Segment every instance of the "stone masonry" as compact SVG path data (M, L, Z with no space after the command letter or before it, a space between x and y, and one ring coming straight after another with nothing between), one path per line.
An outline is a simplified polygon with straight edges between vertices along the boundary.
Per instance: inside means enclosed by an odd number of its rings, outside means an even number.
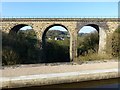
M8 33L12 30L17 30L17 31L21 28L25 26L31 26L36 33L37 37L40 42L44 42L46 33L49 29L50 28L54 26L61 26L65 28L66 28L70 35L70 60L72 61L76 61L77 53L77 36L80 29L85 26L90 26L94 28L98 31L99 35L99 48L98 53L105 53L106 51L106 42L107 36L108 36L114 32L118 27L118 25L119 23L117 18L2 18L2 23L1 21L2 25L2 31L6 33Z

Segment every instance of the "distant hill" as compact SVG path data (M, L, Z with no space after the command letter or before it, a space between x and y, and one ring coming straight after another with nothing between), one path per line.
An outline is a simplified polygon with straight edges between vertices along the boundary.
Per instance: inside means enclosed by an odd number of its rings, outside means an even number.
M67 31L54 30L50 30L46 33L46 37L67 37L67 35L69 35Z
M79 38L80 37L88 35L90 33L78 33Z
M94 32L86 33L78 33L79 38L80 37L89 35L94 33L98 34L98 32L96 31L92 31Z
M50 37L51 38L60 37L64 38L69 36L69 32L67 31L53 30L49 30L48 32L47 30L46 37L49 38ZM32 36L36 36L36 35L33 29L28 29L30 30L20 30L19 33L21 33L32 34ZM91 33L78 33L79 38L80 37L86 36Z

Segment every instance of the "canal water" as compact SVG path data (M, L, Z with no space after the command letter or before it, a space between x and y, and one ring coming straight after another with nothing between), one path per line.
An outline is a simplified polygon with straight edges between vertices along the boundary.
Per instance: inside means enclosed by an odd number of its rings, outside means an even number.
M58 89L63 88L65 89L63 90L67 90L69 88L70 89L71 88L75 89L74 88L82 90L80 89L90 89L91 90L91 88L94 90L95 89L96 90L98 89L103 90L107 90L105 89L109 90L108 89L112 90L110 89L115 90L120 90L119 87L120 87L120 83L119 82L120 78L116 78L118 79L111 79L101 80L89 81L85 81L77 83L73 83L63 84L49 85L41 86L37 87L39 86L32 87L28 87L20 88L8 89L11 90L38 90L45 89L56 88L54 90L58 88Z

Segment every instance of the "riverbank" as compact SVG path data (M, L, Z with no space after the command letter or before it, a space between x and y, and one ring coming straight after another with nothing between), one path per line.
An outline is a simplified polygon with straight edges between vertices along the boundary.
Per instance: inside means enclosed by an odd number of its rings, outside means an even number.
M75 63L57 64L51 64L43 65L45 64L27 65L22 65L11 67L4 67L1 69L0 70L2 72L2 76L0 77L0 81L2 85L1 88L17 88L22 87L39 86L46 85L57 84L66 83L79 82L83 81L98 80L104 79L117 78L119 77L118 70L118 61L114 61L114 60L112 61L107 61L91 63Z

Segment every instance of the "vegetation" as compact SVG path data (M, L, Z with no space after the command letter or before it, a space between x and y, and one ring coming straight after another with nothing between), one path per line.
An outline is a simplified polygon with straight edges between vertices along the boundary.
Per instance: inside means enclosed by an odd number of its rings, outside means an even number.
M5 65L17 64L22 63L22 64L29 63L34 63L38 62L38 58L40 51L37 46L37 39L35 37L35 33L33 31L29 31L26 33L25 33L21 31L21 33L20 31L17 35L16 33L8 34L2 33L2 47L3 45L2 49L3 47L2 53L3 51L2 56L2 64Z
M17 33L8 34L2 33L2 44L3 48L2 55L2 65L6 65L23 64L37 63L50 62L60 62L69 61L69 39L66 38L64 41L55 41L54 39L52 40L47 40L47 43L45 48L41 50L38 46L38 42L39 42L36 37L35 32L32 30L25 30L27 31L22 30L20 31L16 34ZM54 32L53 34L58 35L58 31L56 34ZM50 36L51 33L52 32L48 32ZM62 33L64 37L64 32ZM61 35L60 31L59 34L60 35Z
M54 30L49 30L46 34L46 38L48 39L49 38L53 40L54 39L56 38L54 37L67 38L68 38L69 35L67 31Z
M6 65L23 64L38 63L42 63L61 62L65 62L69 61L69 46L70 42L68 36L66 39L67 32L57 31L48 31L47 36L48 37L52 37L61 36L65 38L64 40L58 40L50 39L52 40L47 40L45 47L42 49L41 50L39 46L38 48L38 42L39 42L36 37L35 33L33 30L30 30L26 31L19 31L19 33L15 34L17 33L10 34L2 33L2 65ZM97 32L89 33L90 34L83 33L78 35L78 48L77 46L78 52L78 59L76 60L80 61L83 60L83 61L87 60L88 61L104 59L109 59L119 57L120 59L120 44L119 46L120 41L119 38L120 40L119 34L120 36L120 29L117 29L109 38L108 36L107 49L107 54L102 55L98 55L97 53L98 51L99 37Z
M98 34L97 32L91 32L93 33L89 33L78 37L78 56L81 55L85 56L86 54L91 53L96 53L98 50L99 39Z
M69 38L66 36L68 35L67 31L52 30L49 30L46 34L46 38L47 36L46 40L47 44L46 42L45 49L43 46L44 58L44 62L66 62L70 60L69 57ZM64 40L60 39L59 40L55 40L55 37L64 38ZM51 39L48 39L49 38Z
M67 39L63 41L49 40L46 45L44 50L45 58L44 56L45 62L68 62L70 60L69 57L69 39Z
M107 53L105 54L101 54L101 55L97 53L98 51L98 45L99 41L98 34L97 35L95 31L95 33L90 33L92 34L85 35L81 37L79 37L78 54L78 60L83 61L99 60L109 59L113 59L113 58L117 59L120 58L120 44L119 46L120 42L120 28L116 30L111 36L107 38L107 47L106 51Z

